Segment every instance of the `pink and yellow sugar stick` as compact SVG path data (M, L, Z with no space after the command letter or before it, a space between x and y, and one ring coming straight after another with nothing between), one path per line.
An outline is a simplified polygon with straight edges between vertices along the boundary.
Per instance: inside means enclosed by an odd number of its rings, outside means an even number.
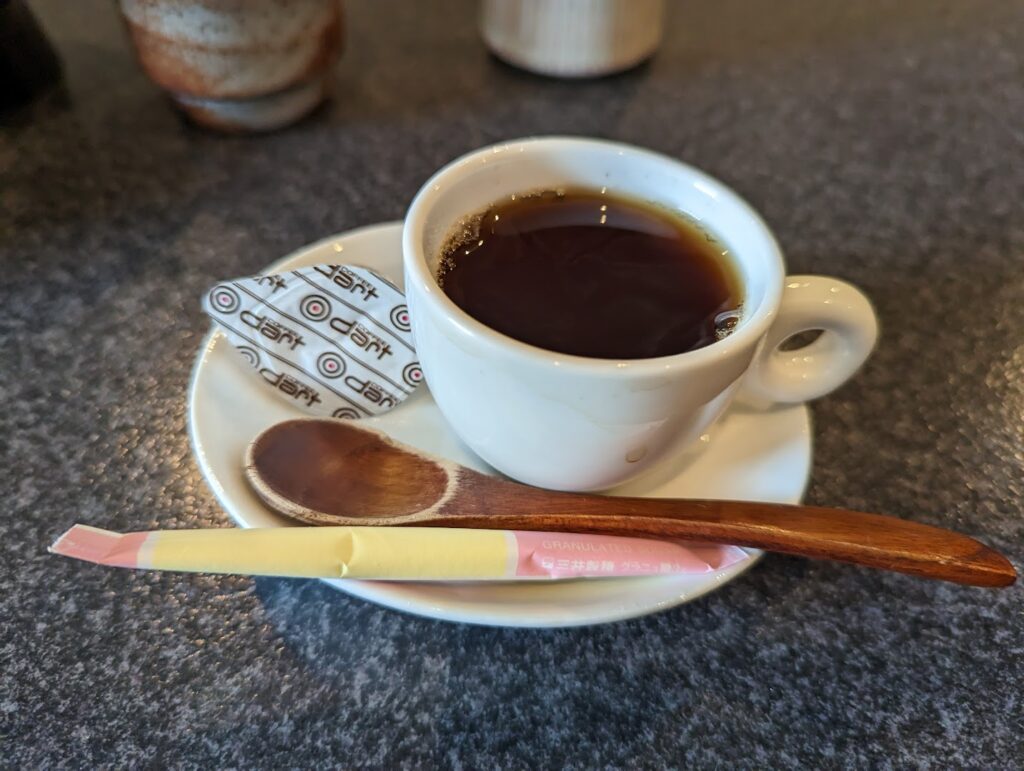
M84 525L74 525L49 548L52 553L108 566L193 572L321 578L346 578L412 581L523 580L708 573L750 558L746 551L737 547L594 535L445 528L320 527L249 529L166 530L123 534Z

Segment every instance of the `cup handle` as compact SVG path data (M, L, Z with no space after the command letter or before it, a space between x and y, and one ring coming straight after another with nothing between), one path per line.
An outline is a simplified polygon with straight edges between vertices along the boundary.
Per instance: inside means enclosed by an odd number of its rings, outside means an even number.
M787 276L779 311L750 367L744 382L745 391L756 398L785 403L796 403L818 398L836 389L851 377L865 361L873 349L878 333L877 318L868 298L853 286L830 276ZM780 344L797 333L819 330L823 333L811 344L795 350L780 350Z

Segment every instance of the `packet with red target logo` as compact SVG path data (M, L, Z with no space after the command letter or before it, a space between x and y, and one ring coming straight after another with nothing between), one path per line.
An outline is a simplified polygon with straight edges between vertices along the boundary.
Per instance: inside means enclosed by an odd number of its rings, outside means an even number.
M405 296L393 283L369 269L351 265L318 265L276 274L228 280L213 286L203 299L202 307L264 385L274 390L278 396L307 413L344 418L359 418L378 415L395 407L411 394L423 379L414 348Z

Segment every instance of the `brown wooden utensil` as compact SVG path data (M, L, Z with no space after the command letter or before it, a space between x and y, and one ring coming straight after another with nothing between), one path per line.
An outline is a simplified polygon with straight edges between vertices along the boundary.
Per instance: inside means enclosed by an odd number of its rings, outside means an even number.
M999 553L963 534L890 516L818 507L752 502L633 498L553 492L489 476L404 446L379 433L341 420L300 419L281 422L259 435L248 448L245 461L247 478L261 499L274 511L309 524L330 525L425 526L593 533L725 543L821 559L829 559L976 586L1008 586L1016 580L1015 568Z

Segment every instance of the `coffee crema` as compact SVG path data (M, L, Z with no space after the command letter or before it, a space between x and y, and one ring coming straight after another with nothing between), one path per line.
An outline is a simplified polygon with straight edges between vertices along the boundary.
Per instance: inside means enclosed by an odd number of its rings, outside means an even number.
M727 335L739 320L743 297L739 277L724 243L679 214L651 204L603 191L571 189L512 196L470 219L444 245L436 274L441 288L463 311L487 326L517 340L555 352L602 359L641 359L674 355L702 348Z

